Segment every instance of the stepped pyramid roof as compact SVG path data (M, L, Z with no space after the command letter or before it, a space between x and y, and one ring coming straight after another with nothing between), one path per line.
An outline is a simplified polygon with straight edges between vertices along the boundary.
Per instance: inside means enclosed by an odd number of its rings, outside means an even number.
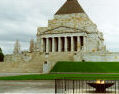
M77 0L67 0L63 6L54 14L57 15L66 14L77 13L84 13L84 11L81 6L78 2Z

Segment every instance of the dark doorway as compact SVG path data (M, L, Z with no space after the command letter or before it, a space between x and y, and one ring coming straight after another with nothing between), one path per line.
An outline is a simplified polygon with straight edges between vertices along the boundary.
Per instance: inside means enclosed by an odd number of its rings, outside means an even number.
M58 38L56 36L55 41L55 51L58 52Z
M81 50L83 48L84 44L84 37L82 36L80 36L81 46Z
M67 40L68 46L67 44L68 48L68 49L66 50L71 51L71 37L68 37Z
M77 37L73 37L74 39L73 38L74 42L73 41L74 44L74 51L77 51Z
M61 37L61 50L63 53L65 49L64 48L65 44L64 39L64 37Z
M49 52L52 52L52 38L49 38Z

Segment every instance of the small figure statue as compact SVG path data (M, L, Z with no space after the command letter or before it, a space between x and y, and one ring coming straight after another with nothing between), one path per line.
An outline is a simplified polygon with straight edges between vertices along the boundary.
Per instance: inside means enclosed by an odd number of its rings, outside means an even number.
M14 46L14 50L13 53L16 54L20 54L21 53L20 44L18 40L16 40L16 42Z
M34 51L35 43L34 45L34 40L32 39L31 38L30 45L29 51L32 52Z

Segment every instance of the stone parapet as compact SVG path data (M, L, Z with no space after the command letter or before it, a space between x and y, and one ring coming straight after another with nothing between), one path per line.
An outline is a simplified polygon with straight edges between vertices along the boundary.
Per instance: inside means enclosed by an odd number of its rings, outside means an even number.
M118 62L119 60L119 53L111 52L92 52L88 53L83 53L82 58L80 53L74 56L74 61L80 61L84 60L88 62L88 61L93 62ZM80 57L80 58L79 59L79 57Z

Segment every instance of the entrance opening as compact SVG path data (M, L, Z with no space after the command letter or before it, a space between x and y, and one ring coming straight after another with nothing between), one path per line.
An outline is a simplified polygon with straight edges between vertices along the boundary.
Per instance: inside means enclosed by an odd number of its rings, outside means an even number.
M49 52L52 52L52 38L49 38Z
M47 64L47 61L45 61L44 64Z
M81 46L81 50L83 48L84 44L84 37L82 36L80 36L80 40L81 44L80 42Z
M55 41L55 51L58 52L58 38L56 36Z
M71 51L71 37L67 37L67 41L68 45L67 44L68 48L68 49L66 50Z
M85 62L85 60L82 60L82 62Z
M77 37L72 37L74 38L73 40L74 42L73 41L74 45L74 51L77 51Z
M63 53L65 49L64 48L65 44L64 41L64 37L61 37L61 50Z

